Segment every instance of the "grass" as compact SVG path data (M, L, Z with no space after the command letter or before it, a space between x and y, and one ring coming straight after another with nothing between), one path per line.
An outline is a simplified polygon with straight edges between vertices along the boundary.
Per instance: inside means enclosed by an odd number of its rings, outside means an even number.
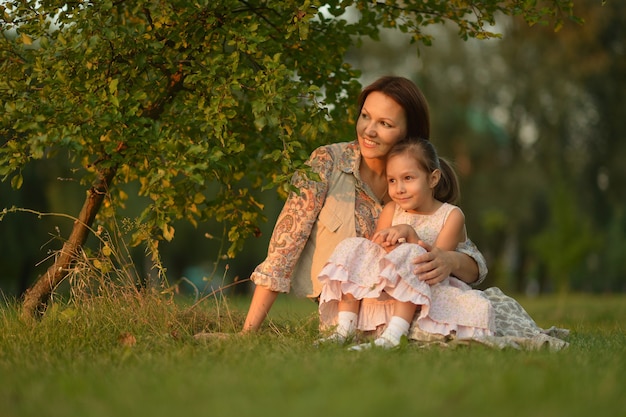
M518 299L541 326L555 325L571 329L570 347L562 352L497 350L480 346L420 349L411 344L395 351L350 352L335 346L316 348L312 345L317 335L316 304L282 295L273 309L270 317L260 334L199 341L192 334L204 330L234 333L240 328L249 298L211 298L190 309L188 302L173 301L155 293L140 294L129 290L80 297L80 301L57 301L37 324L20 322L16 302L7 302L0 310L0 417L51 416L296 416L462 416L626 416L626 366L624 323L626 316L626 296L575 295Z

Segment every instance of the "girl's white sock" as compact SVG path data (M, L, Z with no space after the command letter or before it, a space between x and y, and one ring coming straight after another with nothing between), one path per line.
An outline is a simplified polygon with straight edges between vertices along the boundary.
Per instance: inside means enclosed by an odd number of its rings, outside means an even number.
M344 338L346 338L353 335L356 331L358 315L356 313L348 311L339 311L338 316L338 321L336 331L336 333Z
M408 335L410 325L411 324L404 319L398 316L392 316L386 328L381 335L379 339L381 338L385 339L389 342L394 346L398 346L402 337Z

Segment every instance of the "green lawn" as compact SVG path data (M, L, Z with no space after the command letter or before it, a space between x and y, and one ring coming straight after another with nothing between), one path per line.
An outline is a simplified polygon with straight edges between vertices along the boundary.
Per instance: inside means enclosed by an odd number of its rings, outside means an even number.
M200 341L191 335L202 328L232 332L239 327L249 300L210 300L188 311L178 303L167 303L156 297L122 297L118 300L91 300L82 306L55 305L38 324L24 324L18 320L15 305L11 303L0 310L0 417L43 416L316 416L516 416L593 416L626 416L626 340L623 323L626 316L626 296L594 296L573 295L562 297L518 298L541 327L555 325L571 329L570 347L562 352L495 350L480 346L420 349L412 344L396 351L349 352L339 347L314 348L317 326L314 303L281 297L263 331L259 335Z

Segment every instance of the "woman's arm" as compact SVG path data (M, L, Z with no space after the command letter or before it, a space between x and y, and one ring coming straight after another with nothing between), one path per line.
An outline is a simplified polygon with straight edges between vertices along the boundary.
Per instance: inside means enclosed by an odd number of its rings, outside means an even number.
M245 333L258 330L269 312L279 293L271 290L269 288L261 286L256 286L250 306L243 326L242 333Z
M469 284L475 283L479 278L479 270L477 262L467 254L455 251L446 251L436 247L432 247L421 240L420 244L427 252L414 258L413 262L416 266L414 272L423 281L431 285L438 283L444 280L447 276L452 275Z
M311 179L304 173L298 172L294 174L291 184L300 191L290 193L276 221L269 243L267 256L265 260L257 266L251 276L251 280L258 286L266 287L273 291L286 293L290 291L292 273L308 240L311 232L325 201L328 188L328 181L332 173L334 162L329 152L323 147L313 152L307 164L311 165L312 171L319 174L319 181Z
M478 279L472 282L465 281L470 283L474 286L476 286L484 281L487 276L488 272L487 264L486 260L482 254L478 249L474 243L468 238L457 246L456 252L466 255L471 258L476 265L478 269Z
M256 267L251 277L256 286L242 332L257 331L271 308L279 293L284 292L289 292L292 273L312 230L313 226L324 203L328 187L328 183L334 164L330 153L323 147L313 152L307 163L320 177L320 181L315 181L300 173L293 174L292 185L299 189L299 193L291 192L276 222L269 244L267 257L261 264Z

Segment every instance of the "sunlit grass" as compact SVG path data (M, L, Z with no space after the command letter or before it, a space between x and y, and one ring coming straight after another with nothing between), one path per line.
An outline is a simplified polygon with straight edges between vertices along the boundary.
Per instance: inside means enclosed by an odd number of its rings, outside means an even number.
M316 348L312 345L317 335L316 305L310 301L280 297L261 333L253 336L234 335L242 324L249 298L211 297L190 309L191 302L172 299L156 292L121 289L108 292L106 297L90 297L54 304L38 324L20 322L16 302L8 302L0 311L0 416L28 416L305 416L348 415L377 416L399 415L444 416L474 415L487 416L625 416L626 356L623 322L626 315L626 296L569 295L518 299L542 328L554 325L571 328L570 347L562 352L497 350L480 346L421 349L411 345L396 351L349 352L337 346ZM226 339L196 340L193 335L200 330L234 334Z

